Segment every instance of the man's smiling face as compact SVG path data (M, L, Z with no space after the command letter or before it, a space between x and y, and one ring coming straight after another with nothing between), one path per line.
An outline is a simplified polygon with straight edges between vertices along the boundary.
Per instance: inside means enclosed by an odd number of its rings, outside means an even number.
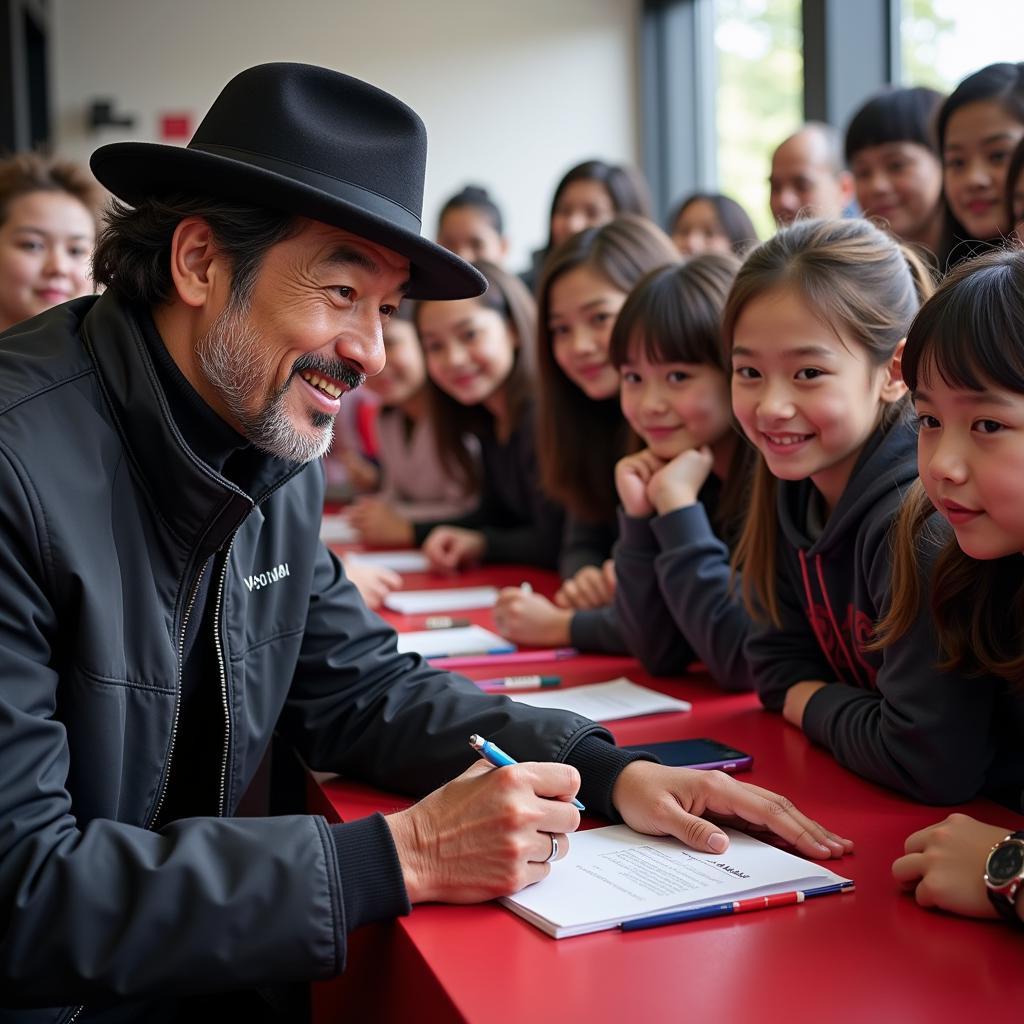
M196 353L207 388L216 397L217 411L256 446L278 457L302 463L322 456L331 445L334 421L344 393L380 371L384 364L383 327L400 301L408 282L409 264L405 257L344 230L306 220L295 234L268 249L247 301L227 300L209 328L197 342Z

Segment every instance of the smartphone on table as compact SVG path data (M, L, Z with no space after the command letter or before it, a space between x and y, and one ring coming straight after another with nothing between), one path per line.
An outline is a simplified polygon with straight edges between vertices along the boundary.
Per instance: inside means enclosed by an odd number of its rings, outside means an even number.
M714 769L726 772L737 772L749 769L753 760L752 756L718 741L707 738L695 738L653 743L627 745L621 749L649 752L658 758L661 763L672 766L683 766L698 769Z

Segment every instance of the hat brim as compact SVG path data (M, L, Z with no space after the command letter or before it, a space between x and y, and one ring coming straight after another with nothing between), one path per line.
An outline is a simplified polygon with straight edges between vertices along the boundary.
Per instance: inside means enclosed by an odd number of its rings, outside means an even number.
M279 173L233 158L176 146L127 142L105 145L94 152L89 163L96 178L113 194L133 206L147 198L176 193L192 193L222 197L306 217L347 230L405 256L410 262L410 278L406 296L412 299L460 299L481 295L487 288L486 279L471 265L439 245L337 196Z

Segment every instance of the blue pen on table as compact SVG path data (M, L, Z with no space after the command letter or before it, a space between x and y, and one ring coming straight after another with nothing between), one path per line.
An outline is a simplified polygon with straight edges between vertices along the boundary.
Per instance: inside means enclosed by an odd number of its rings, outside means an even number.
M750 912L801 903L807 899L830 894L854 892L855 886L853 882L841 882L800 891L793 891L721 903L697 908L683 909L622 922L619 927L623 931L632 931L673 924Z
M512 766L518 763L501 749L477 734L470 736L469 742L471 747L493 766L498 767ZM585 811L585 807L579 800L573 799L574 806L581 811Z
M561 677L544 675L519 675L477 680L477 685L485 689L498 691L507 690L528 690L532 689L556 687L561 684Z

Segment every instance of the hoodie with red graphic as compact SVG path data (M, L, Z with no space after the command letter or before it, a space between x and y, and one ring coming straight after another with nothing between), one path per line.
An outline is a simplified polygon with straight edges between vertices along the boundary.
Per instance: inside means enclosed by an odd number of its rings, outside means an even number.
M781 630L768 622L755 623L745 647L762 704L781 711L788 688L801 681L827 682L808 701L802 722L805 733L850 770L927 803L950 804L966 801L996 781L1024 790L1024 763L998 740L996 716L1002 713L1006 685L990 677L967 677L938 670L939 647L926 600L914 625L899 641L879 652L864 649L888 604L891 561L890 529L904 494L916 478L916 433L907 422L874 433L862 452L840 501L822 525L816 527L813 509L818 496L810 480L778 482L777 592L782 620ZM934 532L920 563L924 595L936 546Z

